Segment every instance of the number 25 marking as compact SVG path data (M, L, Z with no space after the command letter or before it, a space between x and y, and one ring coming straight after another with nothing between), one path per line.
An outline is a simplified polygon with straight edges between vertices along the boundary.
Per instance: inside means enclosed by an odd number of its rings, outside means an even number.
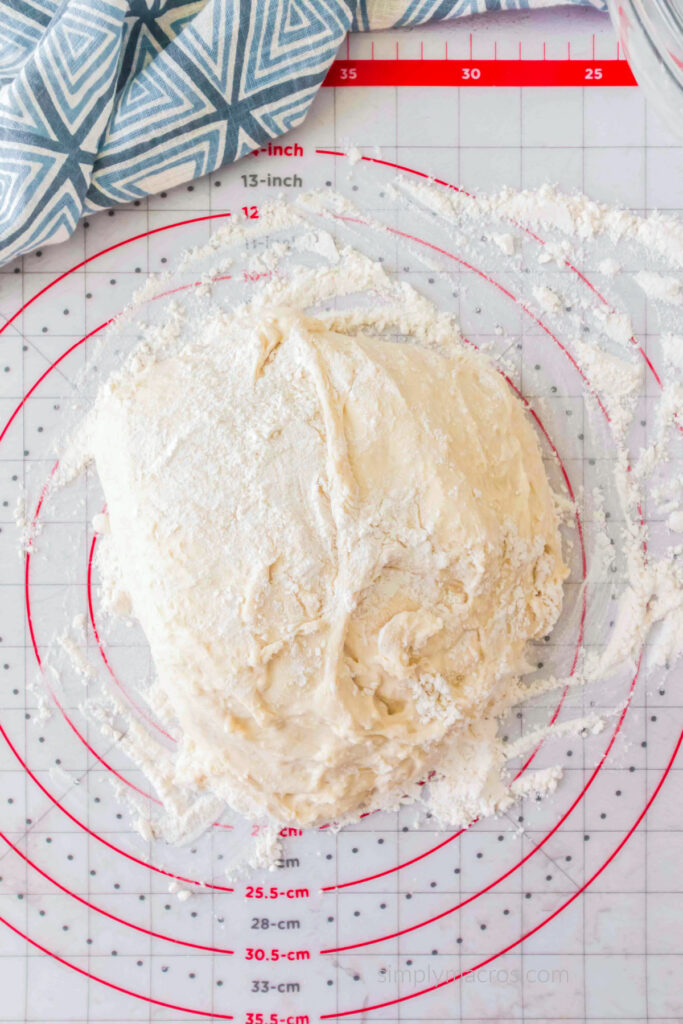
M603 76L603 72L602 68L585 68L585 80L600 80Z

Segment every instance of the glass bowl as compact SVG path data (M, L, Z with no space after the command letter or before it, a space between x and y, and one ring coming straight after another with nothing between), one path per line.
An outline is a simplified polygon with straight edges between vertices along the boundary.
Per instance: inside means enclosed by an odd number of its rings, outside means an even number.
M639 83L669 128L679 137L683 138L683 0L607 0L613 23L625 55Z

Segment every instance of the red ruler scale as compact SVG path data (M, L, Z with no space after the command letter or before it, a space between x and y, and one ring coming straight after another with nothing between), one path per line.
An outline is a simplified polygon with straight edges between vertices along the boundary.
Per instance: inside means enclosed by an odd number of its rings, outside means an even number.
M627 62L623 59L593 60L587 61L571 59L551 60L528 60L486 59L482 60L420 59L380 59L338 60L334 62L323 83L326 87L360 87L403 86L463 87L492 86L563 87L636 86L637 82Z

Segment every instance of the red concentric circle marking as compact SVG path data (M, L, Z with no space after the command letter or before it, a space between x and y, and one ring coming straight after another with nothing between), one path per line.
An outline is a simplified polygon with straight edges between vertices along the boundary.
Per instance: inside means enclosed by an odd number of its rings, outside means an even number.
M115 769L89 742L82 734L61 703L49 681L45 680L50 697L68 725L86 749L112 774L122 783L132 789L144 798L161 807L163 803L156 797L142 789ZM29 547L25 557L25 572L24 577L25 605L31 643L38 666L42 669L42 661L34 630L30 596L30 576L31 552ZM49 480L44 487L34 513L32 524L32 534L37 526L40 513L49 484ZM208 883L197 883L224 891L233 891L232 889L219 886L213 886ZM231 830L233 826L216 822L213 827ZM88 573L88 600L91 605L90 573ZM49 477L53 477L59 463L55 463ZM52 368L57 364L56 360ZM102 651L106 663L106 657ZM96 628L93 620L93 627Z
M48 691L52 700L73 732L89 752L112 774L121 782L131 788L141 796L159 805L159 800L139 787L122 775L97 752L79 730L62 705L49 681L45 680ZM43 669L42 660L35 635L30 596L30 579L31 551L30 546L26 553L25 562L24 584L26 615L32 647L39 668ZM44 487L34 513L32 524L32 534L34 534L38 523L39 516L49 485L49 481ZM58 463L54 463L51 473L51 478L57 469Z
M158 806L162 806L162 802L153 795L142 789L115 769L89 742L82 734L61 703L49 681L45 680L50 697L68 725L85 748L112 774L124 785ZM156 724L151 717L145 714L125 691L112 670L100 640L94 617L91 588L91 564L95 541L93 539L88 567L87 580L87 595L91 622L102 658L111 676L134 708L152 724ZM42 662L34 629L30 597L30 577L31 553L30 549L26 552L24 580L26 614L31 643L38 666L42 669ZM72 351L100 329L88 334L59 357L41 376L42 381L61 362L65 355ZM49 485L49 480L42 490L32 521L32 537L37 527L40 513ZM234 826L215 821L212 827L230 831ZM54 463L50 475L51 479L56 471L58 463ZM10 417L10 421L14 419L18 411L19 406ZM166 735L171 737L157 726ZM35 390L36 384L31 390Z
M43 372L26 393L11 414L0 433L0 444L5 437L16 417L31 396L54 369L82 344L100 333L114 321L110 318L89 332L68 348ZM145 798L159 805L161 801L140 788L118 772L90 745L67 714L53 690L48 684L50 695L59 711L80 741L101 764L124 784ZM101 251L66 272L42 289L13 316L0 327L0 334L29 305L61 280L90 261L120 246L146 236L137 235ZM99 638L92 613L90 583L92 574L88 566L88 599L91 620L101 655L113 679L136 710L165 735L172 739L161 727L145 714L123 689L112 671ZM37 663L42 667L35 636L30 608L29 589L30 554L27 553L25 568L25 584L27 617L32 644ZM203 284L197 281L157 294L157 299ZM174 227L181 226L212 218L202 217L165 226L146 233L151 234ZM33 523L34 529L46 492L44 488L35 512ZM232 826L216 822L213 827L231 831ZM219 275L212 279L218 281L230 279L230 275ZM211 216L224 217L230 214L217 214ZM52 473L57 469L55 464Z
M218 219L224 219L231 216L231 212L214 213L164 225L136 234L102 249L81 261L59 275L38 291L29 299L10 317L0 326L0 335L28 308L43 295L72 274L88 264L107 254L131 243L175 228Z
M57 808L77 826L99 842L133 862L173 880L222 892L233 892L232 888L190 879L158 867L139 858L118 847L89 828L72 814L42 785L11 741L1 722L0 733L11 751L31 780ZM138 234L99 251L63 273L47 284L21 306L19 310L0 326L0 335L24 311L38 299L61 281L88 263L122 246L157 233L190 224L228 217L230 213L218 213L169 224ZM93 329L62 353L28 390L10 416L0 433L0 443L4 440L13 422L28 400L52 370L88 339L99 333L112 322L111 318ZM26 556L25 585L29 631L34 651L39 665L40 661L30 609L28 590L28 576L30 564L30 551ZM57 705L73 730L94 756L119 778L123 778L90 747L66 714L57 700ZM36 516L40 512L45 492L44 490L36 510Z
M123 783L159 806L160 800L142 790L111 766L86 740L64 710L52 689L51 694L58 708L75 734L90 752L107 770L111 772ZM574 499L574 493L567 472L557 450L541 420L507 375L503 374L507 382L522 399L533 415L559 464L571 498ZM88 567L88 601L91 621L101 655L108 670L119 687L125 692L112 670L100 641L93 611L91 589L91 576L92 556L95 540L93 540ZM406 235L401 232L394 232L435 250L464 265L496 287L500 287L508 297L515 301L515 297L486 274L452 254L413 236ZM28 586L30 557L27 555L26 576L26 600L31 636L37 660L41 664L32 624ZM584 593L579 634L574 660L570 675L574 673L583 632L585 617L585 595ZM154 297L158 299L198 285L202 282L192 282L164 291ZM576 517L582 552L583 575L585 579L586 560L580 518L577 511ZM555 337L538 318L525 309L528 314L548 333L571 359L571 357ZM566 687L551 718L551 723L555 722L559 714L567 692ZM91 332L68 350L71 351L81 343L107 326L108 322ZM541 745L533 751L521 772L530 764ZM35 512L34 527L39 514L43 499L42 495ZM215 823L215 827L230 829L232 826ZM399 870L403 865L398 865L383 874ZM458 833L447 840L452 841L462 833ZM229 279L230 275L226 275L215 280ZM51 367L42 375L41 380L49 373ZM350 881L339 886L350 885L355 883ZM138 707L132 699L128 698L134 707ZM35 388L37 383L25 397L26 399ZM427 851L423 856L427 856L432 851ZM325 887L324 891L335 887ZM12 417L16 415L18 408ZM149 716L145 716L149 721Z
M155 866L118 847L91 829L77 818L55 797L42 784L30 768L10 739L2 723L0 723L0 734L10 750L30 779L53 804L80 829L114 852L143 867L173 880L198 887L224 892L234 892L233 888L220 886L215 884L185 877Z
M516 947L539 931L585 892L615 858L636 830L644 818L662 787L674 763L683 742L683 732L681 732L670 758L653 792L633 824L609 856L587 881L560 906L542 921L507 946L470 969L420 991L395 999L357 1009L321 1015L320 1020L330 1019L369 1012L407 1001L444 987L480 969Z
M91 910L115 922L151 937L192 949L227 955L234 955L234 950L195 943L153 931L117 916L94 904L65 886L41 868L24 853L2 832L0 832L0 839L30 867L57 888Z
M91 980L99 983L115 991L141 1000L153 1005L183 1013L222 1020L233 1020L234 1016L211 1011L199 1010L155 999L143 993L136 992L118 985L108 980L77 966L42 945L1 916L0 922L13 932L32 946L64 966Z
M555 917L580 895L602 872L616 855L633 833L640 823L660 790L663 783L669 772L681 744L682 735L678 741L671 758L656 787L644 809L636 820L632 827L615 849L611 855L599 869L592 876L577 893L573 894L571 898L538 925L529 931L505 949L484 961L475 968L472 968L473 971L490 962L521 943L525 939L536 932ZM154 229L154 231L146 232L142 233L106 249L92 257L89 258L56 279L44 288L25 304L21 308L17 313L0 328L0 333L12 322L17 318L22 311L42 294L72 272L91 260L102 254L134 240L156 232L179 226L182 224L192 223L198 220L208 220L212 217L202 217L191 220L178 223L180 224L167 225L161 228ZM22 935L26 940L37 948L46 953L65 965L72 968L89 977L124 993L153 1003L157 1002L144 995L120 988L107 981L83 971L52 953L29 938L3 919L0 919L18 934ZM323 1019L327 1019L338 1016L347 1016L351 1014L363 1012L366 1010L373 1010L385 1006L391 1005L396 1002L401 1002L405 999L411 999L426 993L458 979L461 975L451 978L445 982L405 997L399 1000L392 1000L386 1003L378 1004L374 1006L366 1007L362 1010L355 1011L353 1010L345 1011L335 1014L331 1014L323 1015ZM439 182L438 179L431 179L431 176L418 171L395 164L392 164L387 161L382 161L371 158L362 158L375 163L382 163L386 165L395 167L431 180L437 180L437 182L449 188L457 188L446 182ZM202 1011L173 1006L172 1004L161 1003L157 1003L157 1005L168 1007L183 1012L205 1016L213 1016L219 1019L232 1019L229 1015L209 1014ZM591 778L594 778L601 767L615 737L613 737L607 749L603 755ZM646 355L641 348L640 350L657 382L662 384L654 368ZM20 407L18 407L13 414L0 435L0 442L5 435L12 421L18 412ZM33 393L38 386L45 375L43 375L33 386L27 393L22 401L21 405L23 405L25 400ZM15 751L1 726L0 727L4 737L15 754L21 763L23 763L17 752ZM41 785L28 769L25 765L28 774L39 787ZM62 354L58 361L66 357L76 346L71 346L73 348ZM438 849L446 843L453 840L454 836L450 838L433 849ZM580 273L568 263L566 265L581 277ZM593 289L601 300L607 304L605 300L599 294L596 289ZM637 676L637 674L632 683L631 692L632 692ZM627 708L625 707L622 713L622 721L627 709ZM410 863L423 858L419 857L407 863ZM433 851L429 851L421 856L426 856ZM54 799L48 794L46 795L55 803ZM587 281L586 281L590 288L594 287ZM538 238L539 244L545 244ZM211 215L214 216L226 216L224 215ZM329 151L318 151L321 152L331 152ZM545 842L548 837L542 841ZM333 154L336 155L344 155L342 154ZM492 887L490 885L487 889ZM167 874L166 872L161 872Z
M570 353L540 319L507 289L465 261L428 242L387 226L388 233L399 235L432 249L461 264L485 279L518 304L542 329L555 343L569 360L584 381L607 421L610 422L610 417L600 398ZM393 867L364 878L325 887L322 891L332 891L373 880L395 872L423 859L457 839L467 829L461 829L452 836L414 858ZM434 182L449 189L471 195L454 184L432 177L424 172L389 161L363 156L362 160L404 171ZM557 451L534 410L510 380L506 377L534 417L561 465ZM601 294L570 261L565 260L565 265L583 281L607 307L607 301ZM661 388L661 380L651 361L633 336L630 340L638 350ZM531 754L516 776L517 779L532 762L541 746L542 741ZM532 231L513 222L543 247L546 243ZM566 688L550 721L551 725L556 721L567 692ZM582 546L583 573L585 578L586 568L582 529L579 520L578 525ZM316 153L335 156L346 156L343 152L318 149ZM585 619L586 596L584 591L581 630L582 636ZM359 219L339 215L338 220L364 223ZM569 492L573 499L573 492L562 466ZM578 660L578 647L572 669L572 675ZM638 511L643 525L642 512L639 504Z
M476 197L476 195L452 183L407 166L373 157L362 155L361 161L388 167L405 172L464 195ZM564 260L564 265L573 273L582 280L604 305L614 312L608 301L602 294L579 269L568 260ZM629 340L638 350L659 387L663 387L660 376L643 348L633 335ZM511 219L512 224L517 227L542 246L546 245L545 241L529 228ZM345 152L323 149L316 149L316 154L343 157L347 156Z
M378 938L328 949L321 950L322 954L336 953L376 944L420 929L443 918L472 903L506 879L520 868L546 844L581 802L602 768L620 731L631 701L640 670L640 659L637 669L632 679L626 701L609 741L597 764L583 788L565 812L553 827L533 849L518 862L492 882L456 905L426 920ZM467 830L463 829L451 839Z
M605 869L623 847L633 833L641 822L658 793L674 762L683 740L683 731L681 733L672 754L670 760L649 800L629 831L602 865L584 884L577 892L545 919L514 942L469 970L428 988L406 996L384 1002L371 1006L366 1005L356 1010L340 1011L331 1014L321 1015L321 1019L329 1019L352 1015L350 1014L363 1013L382 1008L409 1000L443 987L476 970L495 960L520 944L527 938L534 934L557 916L592 884L592 883ZM632 695L638 676L638 669L631 684L627 701L623 709L613 735L604 753L594 771L588 784L590 784L598 774L620 729L626 714L630 705ZM363 157L371 162L380 163L413 173L421 177L429 178L430 176L419 171L415 171L410 168L384 161ZM661 381L657 372L644 351L638 344L634 338L631 339L637 346L641 354L660 387ZM494 882L484 890L482 890L470 899L464 902L469 903L483 892L487 891L498 883ZM442 847L452 840L454 836L440 844L431 851L427 851L423 856L427 856L431 852ZM446 182L435 179L431 179L447 187L460 191L457 187ZM580 272L567 261L565 261L568 268L575 272L578 276L585 280ZM330 155L341 156L346 154L330 151L318 150L315 152L326 153ZM501 877L500 881L516 870L518 865ZM609 417L601 402L599 402L601 408L608 421ZM576 802L577 803L581 800L587 787L586 786ZM540 239L529 232L541 244L546 244ZM406 863L413 863L417 860L422 859L422 857L418 857ZM638 513L641 518L642 524L642 511L638 505ZM607 304L603 297L594 289L599 297ZM538 847L536 847L528 856L532 855ZM336 889L338 886L332 886L330 890ZM566 817L573 808L574 804L567 813ZM552 333L543 328L552 337ZM565 351L563 346L558 342L561 348ZM547 835L543 841L547 841L548 837ZM341 947L344 948L356 948L355 947ZM593 396L599 401L598 396ZM457 834L462 834L463 829ZM640 668L640 660L637 667ZM452 908L447 912L453 912ZM590 285L590 281L585 283ZM415 927L420 927L423 925L419 925ZM646 551L646 544L644 548Z
M387 232L407 239L432 250L465 267L489 283L517 305L552 339L578 373L595 399L608 422L610 417L601 400L571 354L540 318L536 315L510 291L478 268L450 252L415 236L387 226ZM499 370L502 376L527 408L541 431L560 467L571 500L575 503L575 494L565 466L556 447L538 414L507 374ZM403 862L381 872L359 879L324 887L321 891L332 891L363 883L394 873L411 864L415 863L459 838L466 829L461 829L441 843L407 862ZM584 634L587 596L584 589L582 596L582 606L577 641L570 676L574 675ZM581 519L577 508L575 515L582 557L582 579L586 580L587 564ZM568 684L564 689L548 725L556 723L568 692ZM530 766L543 744L542 739L516 775L515 780ZM368 225L362 219L331 213L331 217L340 221ZM463 342L478 347L464 337Z
M158 800L140 788L122 775L97 752L79 730L62 705L49 681L45 680L48 691L52 700L73 732L89 752L112 774L121 782L127 785L143 797L159 804ZM30 597L30 580L31 550L30 545L25 556L24 584L26 615L32 647L38 666L42 669L42 661L35 635ZM35 510L32 522L32 534L34 534L42 506L49 486L49 481L44 487ZM55 462L50 475L51 479L59 464ZM52 367L47 370L46 375L56 364L55 362Z
M549 437L545 428L536 413L532 409L531 411L540 427L553 452L558 460L568 488L570 495L573 499L573 490L564 466L560 458L556 448ZM121 776L113 769L109 766L107 762L102 759L85 740L81 735L75 725L70 721L61 707L58 702L57 702L68 721L70 725L76 734L94 755L96 757L101 761L105 767L112 771L123 781L129 784L128 780ZM476 268L462 260L452 254L448 253L444 250L438 250L444 255L446 255L460 263L466 266L470 269L479 274L492 284L497 287L498 287L497 283L492 280L488 275L484 274ZM577 516L577 524L579 531L581 541L582 551L582 556L584 576L585 576L585 550L583 546L583 542L580 521ZM567 351L564 348L554 336L545 326L541 321L534 317L542 328L547 331L547 332L565 352ZM109 668L108 663L106 655L103 650L100 642L99 644L99 637L97 634L97 629L96 625L93 620L93 627L98 639L98 645L105 661L105 662ZM562 696L553 716L552 721L555 721L558 715L563 702L566 691ZM420 244L427 245L431 248L435 249L438 247L432 246L428 243L422 242L424 240L418 239L414 236L408 236L404 235L404 237L407 237L414 241L418 242ZM179 288L171 289L163 294L171 294L177 291L182 290L187 287L191 287L193 285L184 285ZM582 617L580 631L581 636L583 630L583 624L585 616L585 599L584 601L584 607L582 611ZM505 377L509 385L519 394L519 392L512 381L506 376L508 375L503 374ZM502 289L508 297L510 297L513 301L517 301L513 295L506 289ZM91 612L91 621L93 618L92 613L92 605L90 593L89 594L89 601ZM520 396L529 408L529 404L526 399L522 396ZM576 660L577 655L575 655L574 664L572 668L572 672L574 671ZM528 764L532 760L535 753L529 758ZM89 564L89 573L88 571L89 581L91 573ZM452 841L456 836L450 837L448 841ZM525 311L533 317L533 315L527 310ZM580 646L580 636L577 643ZM90 336L97 332L90 332ZM401 865L397 866L399 867L391 870L397 870ZM36 654L38 658L37 648L36 649ZM37 511L38 512L40 507L40 503ZM33 634L32 625L31 627L31 631ZM400 234L405 234L400 232L396 232ZM156 800L153 796L151 799ZM566 353L570 359L572 358ZM138 790L139 793L143 791ZM348 884L354 884L352 883L345 883ZM143 794L143 795L147 796L147 794ZM99 328L101 331L102 327ZM136 789L138 787L133 787ZM442 844L438 844L441 846ZM426 856L426 854L422 856ZM92 555L92 548L91 553ZM578 655L578 649L577 652Z

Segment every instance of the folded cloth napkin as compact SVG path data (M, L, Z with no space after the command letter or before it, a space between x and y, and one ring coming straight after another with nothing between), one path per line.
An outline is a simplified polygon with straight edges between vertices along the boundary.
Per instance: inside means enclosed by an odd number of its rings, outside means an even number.
M347 31L412 25L486 11L551 6L563 0L60 0L0 0L0 263L36 247L68 238L82 214L134 200L203 175L234 160L301 123ZM606 0L568 0L604 10Z

